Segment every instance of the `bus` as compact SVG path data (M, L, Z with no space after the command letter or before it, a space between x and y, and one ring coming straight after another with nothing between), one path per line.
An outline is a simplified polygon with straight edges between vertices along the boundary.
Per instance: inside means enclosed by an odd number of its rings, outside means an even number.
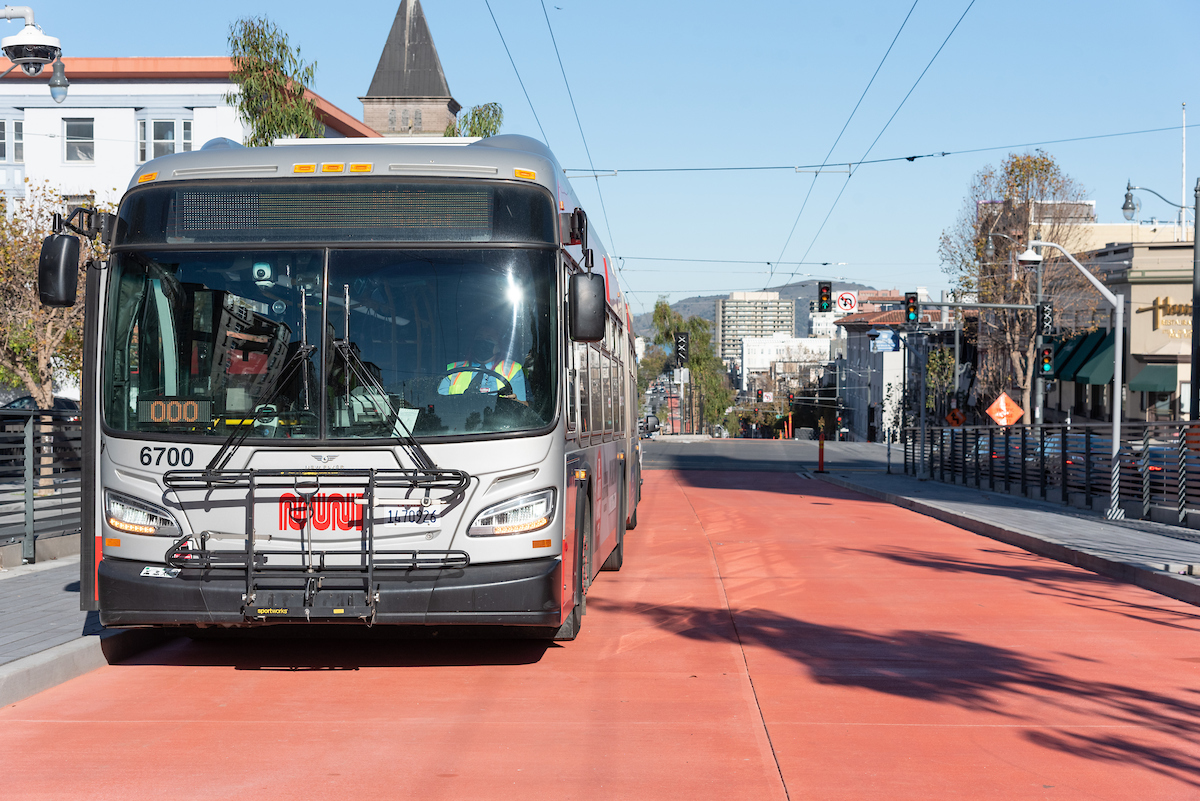
M579 633L588 590L600 571L621 569L626 531L636 526L641 484L632 321L609 258L551 150L528 136L501 135L482 139L396 140L280 140L269 147L247 148L226 139L148 162L135 173L114 215L80 209L56 220L39 262L39 291L45 305L73 305L80 276L85 282L81 603L107 626L217 627L337 623L517 627L524 635L569 640ZM108 244L105 258L79 267L81 238Z

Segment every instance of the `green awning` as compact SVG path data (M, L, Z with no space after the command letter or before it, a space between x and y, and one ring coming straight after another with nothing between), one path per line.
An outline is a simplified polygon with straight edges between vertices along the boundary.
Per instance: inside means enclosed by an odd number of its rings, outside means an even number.
M1075 382L1093 385L1105 385L1113 380L1114 368L1115 332L1111 332L1104 337L1103 343L1079 369L1075 376Z
M1074 338L1064 343L1056 343L1056 348L1054 356L1054 361L1060 367L1052 378L1060 379L1062 371L1061 366L1065 365L1069 360L1078 346L1086 339L1086 335Z
M1178 385L1178 370L1176 366L1171 364L1152 364L1145 367L1128 383L1129 391L1148 392L1175 392Z
M1105 335L1104 331L1093 331L1082 338L1065 362L1059 361L1062 366L1058 370L1057 376L1059 380L1068 381L1074 381L1076 373L1104 339Z

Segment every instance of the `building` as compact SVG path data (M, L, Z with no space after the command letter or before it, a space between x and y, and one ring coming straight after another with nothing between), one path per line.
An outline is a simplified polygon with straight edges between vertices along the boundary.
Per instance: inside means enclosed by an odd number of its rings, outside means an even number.
M796 338L782 331L767 337L742 337L739 359L741 365L740 378L740 390L744 392L749 390L752 375L770 374L771 386L775 387L781 376L800 375L803 371L801 365L823 365L831 359L831 340L827 338Z
M114 202L122 195L135 168L154 157L198 148L211 139L223 137L242 142L247 131L223 96L237 87L230 79L232 65L228 57L165 58L71 58L63 61L70 88L62 105L53 102L47 89L45 75L31 79L16 69L0 82L0 191L8 198L25 197L25 179L48 182L69 203L92 199ZM349 114L310 92L328 137L362 137L379 135Z
M383 136L441 136L448 126L455 122L461 106L451 95L427 22L418 0L402 0L367 93L362 97L364 122Z
M715 339L718 349L718 355L726 365L740 367L742 338L747 337L769 337L780 332L789 337L794 336L795 322L795 302L791 300L780 300L778 292L732 292L727 299L717 299L716 304L716 322Z
M845 331L845 356L835 361L835 380L848 438L855 441L882 441L890 434L894 442L897 438L904 398L904 379L907 339L902 333L906 327L903 308L886 311L862 312L840 318L836 324ZM940 310L927 308L921 311L921 321L925 330L944 329L948 322ZM899 350L880 350L873 346L880 332L895 332Z
M1191 365L1193 242L1114 243L1076 256L1090 266L1112 292L1125 295L1124 416L1127 420L1174 420L1188 417ZM1107 303L1098 298L1100 314L1077 322L1081 333L1061 346L1055 356L1057 387L1046 396L1047 419L1111 419L1115 340Z

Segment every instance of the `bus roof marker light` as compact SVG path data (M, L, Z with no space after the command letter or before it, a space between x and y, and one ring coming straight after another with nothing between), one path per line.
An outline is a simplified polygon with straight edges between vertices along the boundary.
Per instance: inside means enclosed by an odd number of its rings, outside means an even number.
M345 163L323 163L321 166L321 173L343 173L345 168Z
M530 180L536 180L536 172L537 171L519 168L514 168L514 177Z
M158 172L148 172L138 177L137 183L140 184L155 180L158 176Z
M349 172L354 173L369 173L373 171L373 163L351 163L349 166Z
M309 163L305 164L294 164L293 173L298 174L311 174L316 172L317 166L315 163Z

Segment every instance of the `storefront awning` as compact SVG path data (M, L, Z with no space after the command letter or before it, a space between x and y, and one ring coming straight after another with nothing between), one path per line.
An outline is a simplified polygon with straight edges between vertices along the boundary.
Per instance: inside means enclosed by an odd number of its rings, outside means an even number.
M1065 362L1060 361L1061 366L1057 374L1058 379L1064 381L1073 381L1078 370L1092 354L1105 337L1105 333L1101 331L1093 331L1082 338Z
M1054 359L1059 368L1053 377L1057 379L1061 377L1062 367L1071 357L1078 346L1086 339L1086 335L1074 338L1063 343L1057 343Z
M1103 343L1079 369L1075 376L1075 382L1093 385L1102 385L1110 383L1113 379L1114 367L1115 333L1110 332L1104 338Z
M1134 379L1130 381L1128 386L1130 391L1147 392L1175 392L1178 385L1178 369L1175 365L1167 364L1151 364L1143 368Z

